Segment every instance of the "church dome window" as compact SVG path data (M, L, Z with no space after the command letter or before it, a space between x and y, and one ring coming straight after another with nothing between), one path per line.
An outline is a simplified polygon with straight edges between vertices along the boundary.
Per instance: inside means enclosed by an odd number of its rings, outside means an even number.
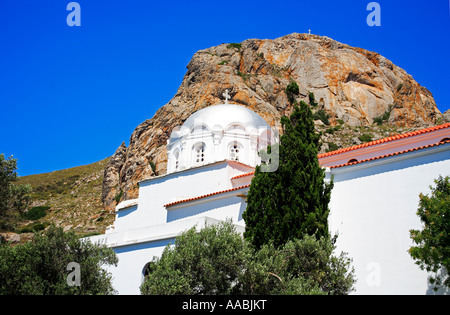
M234 142L230 144L229 149L229 156L230 160L239 161L239 157L241 156L242 151L242 147L238 142Z
M204 164L205 160L206 146L204 142L202 142L195 144L193 147L193 159L194 165L200 165Z
M174 167L176 171L177 170L179 169L179 151L176 151L174 155L175 159L175 163Z

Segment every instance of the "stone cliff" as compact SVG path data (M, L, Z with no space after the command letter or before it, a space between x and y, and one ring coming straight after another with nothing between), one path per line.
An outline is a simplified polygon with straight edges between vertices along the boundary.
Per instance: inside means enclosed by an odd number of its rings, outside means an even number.
M340 43L327 37L304 34L291 34L274 40L249 39L239 44L224 44L196 52L187 66L188 70L175 96L151 118L140 124L131 135L129 146L121 145L105 168L102 199L106 210L113 210L118 201L137 197L139 180L165 173L167 160L165 144L173 128L181 124L194 112L208 106L223 103L222 94L227 88L231 97L229 102L246 106L262 116L269 124L274 125L282 115L289 114L292 108L288 101L285 89L292 79L300 85L297 101L304 100L308 103L308 93L313 92L317 103L316 109L328 113L330 126L342 125L357 128L372 126L376 117L384 116L386 123L401 128L423 128L445 119L439 111L430 91L420 85L405 71L377 53ZM151 168L150 161L156 165L155 172Z

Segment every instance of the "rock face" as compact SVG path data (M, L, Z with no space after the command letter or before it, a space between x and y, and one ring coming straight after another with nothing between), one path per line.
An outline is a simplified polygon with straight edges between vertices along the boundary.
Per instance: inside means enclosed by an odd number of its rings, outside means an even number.
M407 73L379 54L340 43L327 37L304 34L291 34L274 40L249 39L239 44L224 44L197 52L187 66L188 70L181 85L172 100L157 111L154 117L141 123L131 135L129 148L122 144L111 159L105 170L102 199L107 210L113 210L116 204L115 198L122 188L123 192L122 200L137 198L139 180L155 175L149 162L156 164L156 173L165 174L167 160L165 144L173 128L181 124L194 112L208 106L223 103L222 94L227 88L232 99L228 102L246 106L260 115L271 125L279 122L280 117L293 111L284 90L292 79L298 83L300 92L296 100L308 100L308 93L313 91L317 104L316 110L324 110L329 114L331 125L339 121L351 126L373 125L374 118L390 112L388 122L399 127L423 128L435 124L437 119L445 119L437 108L431 92L421 86Z
M115 206L115 198L117 194L120 194L120 185L119 187L120 179L120 172L124 165L126 158L126 152L127 148L124 141L115 152L113 156L109 161L105 168L104 173L102 189L102 194L101 198L105 208L109 209L113 206Z

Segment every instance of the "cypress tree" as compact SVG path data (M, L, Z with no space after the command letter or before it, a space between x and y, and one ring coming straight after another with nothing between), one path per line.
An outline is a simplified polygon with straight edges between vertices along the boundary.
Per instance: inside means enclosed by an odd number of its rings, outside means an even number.
M256 167L255 174L250 187L247 199L247 207L243 215L246 225L244 236L257 247L273 242L278 247L290 240L302 238L304 234L313 235L318 238L322 236L329 237L328 228L328 209L333 183L324 183L325 173L320 166L317 158L319 141L320 137L315 131L312 113L308 105L302 101L299 108L297 104L289 118L285 116L281 118L283 133L278 144L269 147L267 152L261 152L262 161L269 152L273 156L279 154L278 169L274 172L261 172L261 166Z

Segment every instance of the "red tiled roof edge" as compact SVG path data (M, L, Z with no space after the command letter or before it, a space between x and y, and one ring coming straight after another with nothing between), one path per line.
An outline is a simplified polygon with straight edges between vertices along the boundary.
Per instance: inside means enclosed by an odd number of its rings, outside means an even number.
M415 148L397 152L379 156L359 161L347 163L339 165L332 166L328 167L331 169L334 168L338 168L353 165L360 164L366 162L393 156L408 153L419 150L433 147L445 144L450 143L450 139L446 141L437 143Z
M450 123L446 123L441 125L431 127L398 135L376 140L358 145L350 147L340 149L332 151L326 153L318 154L318 159L342 153L359 149L379 144L397 140L401 139L434 131L450 127Z
M253 171L251 172L250 172L238 175L231 178L231 180L240 178L249 176L254 175L254 171Z
M191 198L186 199L177 201L164 205L166 208L174 205L190 201L192 201L200 199L211 196L220 194L246 188L250 187L250 184L246 185L230 189L221 191L215 192L208 194Z

